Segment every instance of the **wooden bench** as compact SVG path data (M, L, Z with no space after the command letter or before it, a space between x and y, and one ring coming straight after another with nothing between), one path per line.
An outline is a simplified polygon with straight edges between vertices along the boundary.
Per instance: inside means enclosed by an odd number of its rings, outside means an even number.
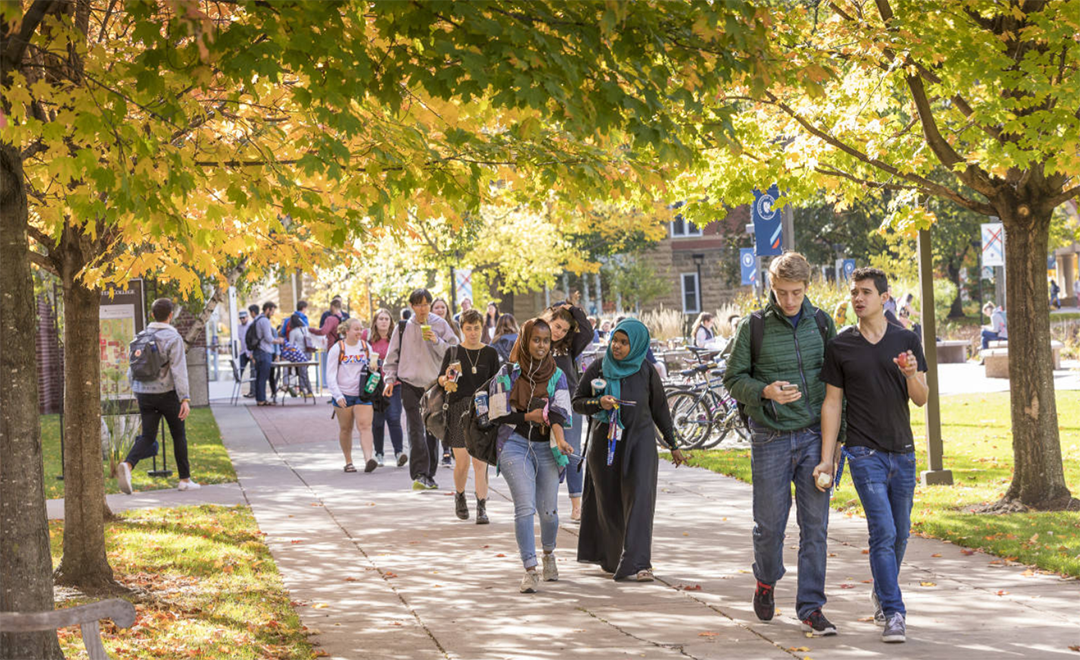
M1008 349L1008 343L1000 341L989 341L987 349L982 350L980 354L984 361L986 378L1009 378ZM1061 351L1064 344L1052 339L1051 344L1053 368L1058 371L1061 367Z
M937 363L964 363L967 359L967 347L971 345L971 341L961 340L944 340L936 342L937 350Z
M65 609L32 613L0 613L0 632L9 633L20 633L53 630L63 627L78 625L90 660L109 660L101 640L98 621L102 619L111 619L118 627L127 628L133 625L136 619L136 610L130 602L120 599L111 599L98 602Z

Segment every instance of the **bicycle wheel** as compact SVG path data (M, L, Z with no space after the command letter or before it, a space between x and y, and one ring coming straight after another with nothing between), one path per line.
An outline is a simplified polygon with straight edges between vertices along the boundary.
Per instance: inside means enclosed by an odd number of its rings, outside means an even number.
M671 413L675 434L680 448L691 449L698 448L709 438L713 423L713 418L706 398L699 394L685 391L672 393L667 399Z

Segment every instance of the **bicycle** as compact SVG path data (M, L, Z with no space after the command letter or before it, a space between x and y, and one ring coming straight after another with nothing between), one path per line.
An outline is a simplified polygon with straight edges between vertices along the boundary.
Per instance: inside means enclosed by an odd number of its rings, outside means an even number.
M690 384L682 385L673 385L665 391L676 432L689 448L707 449L719 445L733 432L745 440L749 438L749 433L739 417L736 402L722 385L723 365L708 361L678 373ZM703 376L704 382L698 382Z

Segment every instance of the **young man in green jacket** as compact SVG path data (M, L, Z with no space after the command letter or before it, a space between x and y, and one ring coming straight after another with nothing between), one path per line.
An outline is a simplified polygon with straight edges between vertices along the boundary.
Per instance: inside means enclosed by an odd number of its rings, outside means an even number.
M738 326L723 382L734 398L744 405L752 438L754 573L758 583L753 600L756 616L766 622L774 615L774 587L784 573L783 559L784 538L791 504L791 484L795 483L795 496L800 536L796 609L804 630L816 636L836 634L836 629L823 614L829 504L829 492L816 489L813 472L821 457L821 410L827 388L819 378L827 341L836 335L835 325L829 315L814 307L806 296L811 269L805 257L792 251L774 258L769 268L771 292L765 308L745 318Z

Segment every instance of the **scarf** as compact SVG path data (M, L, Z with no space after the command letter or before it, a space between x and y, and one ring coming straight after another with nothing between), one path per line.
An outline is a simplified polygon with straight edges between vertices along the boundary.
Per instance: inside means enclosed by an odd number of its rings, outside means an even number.
M537 323L537 319L531 319L522 325L517 339L511 351L509 361L518 365L521 373L511 389L510 401L514 409L523 412L528 412L531 400L535 398L548 398L548 382L555 372L556 365L550 349L541 361L535 360L529 351L530 342Z
M597 396L610 395L617 399L621 399L621 380L636 373L640 370L650 345L650 334L645 325L638 320L633 318L621 321L611 333L612 338L616 332L623 332L630 340L630 350L627 356L621 361L614 359L610 342L602 364L602 374L606 384L603 393L593 393ZM614 421L619 429L624 428L618 408L611 411L601 410L592 417L603 422Z

